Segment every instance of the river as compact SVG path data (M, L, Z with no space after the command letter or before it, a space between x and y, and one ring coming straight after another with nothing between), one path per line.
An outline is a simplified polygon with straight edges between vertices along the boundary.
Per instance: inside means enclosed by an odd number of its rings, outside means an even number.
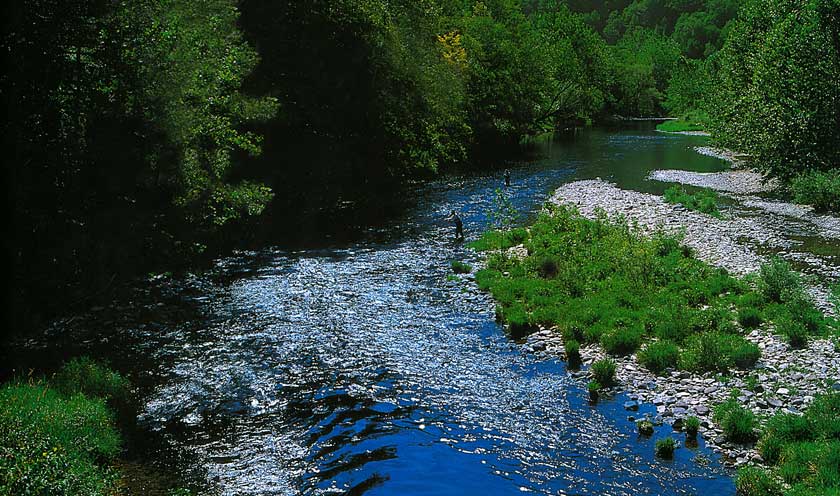
M452 239L452 225L444 219L452 208L461 212L468 241L487 228L495 190L502 185L502 169L491 172L452 176L414 188L399 212L377 225L364 226L353 241L300 250L271 249L239 253L216 261L212 269L197 275L153 279L116 294L112 305L54 323L44 336L28 341L19 361L84 353L107 360L137 384L139 432L130 435L130 454L162 473L173 473L206 494L238 495L299 494L437 495L556 494L615 495L734 494L732 475L705 446L678 449L672 462L653 458L654 441L672 433L665 424L650 438L639 438L629 417L656 411L646 404L637 413L624 410L624 394L590 405L582 381L569 375L562 361L535 356L509 337L494 320L493 302L470 282L448 280L452 259L474 263L478 256ZM643 180L650 170L676 168L698 171L725 170L725 162L695 153L691 147L705 143L702 137L666 135L649 130L589 131L538 146L536 159L509 164L513 182L505 193L520 212L532 215L558 185L575 179L601 177L626 188L660 193L667 185Z

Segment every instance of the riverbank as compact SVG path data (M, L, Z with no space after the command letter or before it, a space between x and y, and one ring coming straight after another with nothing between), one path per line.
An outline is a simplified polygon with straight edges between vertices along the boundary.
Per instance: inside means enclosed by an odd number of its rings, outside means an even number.
M780 412L796 413L808 406L815 396L840 380L840 354L831 339L814 338L802 349L794 349L778 334L772 324L751 331L744 336L761 350L761 357L752 370L733 369L727 377L712 373L699 374L681 370L659 377L642 366L635 355L617 358L616 375L625 391L636 401L653 403L657 407L658 421L672 423L693 414L701 419L701 433L711 447L725 455L731 464L738 465L761 460L754 446L729 443L712 420L712 407L728 398L731 390L738 389L738 401L761 418ZM719 219L667 203L659 196L620 189L604 181L590 180L567 184L556 190L551 203L576 207L586 218L597 218L602 211L609 216L622 216L649 234L659 231L684 233L683 241L700 259L739 275L753 274L768 259L754 250L755 245L784 245L784 238L764 224L748 218ZM553 354L563 354L563 338L553 330L544 329L529 337L527 346L533 350ZM583 364L589 364L607 355L600 343L581 347ZM823 311L831 308L828 288L816 285L809 288L809 292Z

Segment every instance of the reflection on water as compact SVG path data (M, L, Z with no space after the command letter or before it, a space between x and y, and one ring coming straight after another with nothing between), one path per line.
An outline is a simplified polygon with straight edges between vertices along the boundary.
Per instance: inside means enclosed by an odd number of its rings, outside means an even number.
M170 465L212 494L522 494L733 494L733 482L704 447L679 449L671 463L653 459L653 442L671 432L666 425L651 439L638 439L619 397L590 407L580 383L567 375L563 362L539 359L522 351L494 321L493 302L469 283L447 281L450 259L473 260L474 253L451 241L452 228L444 218L452 208L462 212L468 240L486 227L494 191L501 183L501 172L452 178L418 188L410 199L411 207L348 246L301 251L268 250L225 258L203 276L161 281L138 289L107 309L57 324L43 343L30 343L30 351L43 355L61 347L107 357L139 385L142 404L139 420L149 442L136 448L160 466ZM509 197L522 212L534 211L554 187L573 178L598 176L641 189L660 187L640 180L653 168L689 167L695 170L718 170L723 164L690 151L698 139L645 132L593 133L543 146L548 157L515 167ZM696 463L697 454L713 459L709 467ZM654 410L644 405L637 416Z

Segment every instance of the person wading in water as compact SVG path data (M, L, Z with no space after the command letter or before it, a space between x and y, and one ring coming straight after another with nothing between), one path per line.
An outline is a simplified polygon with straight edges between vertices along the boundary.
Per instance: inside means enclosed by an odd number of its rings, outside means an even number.
M504 176L505 186L508 187L510 186L511 182L511 175L509 169L506 169L504 172Z
M455 227L455 237L456 241L464 239L463 228L463 224L461 219L458 215L455 210L452 210L448 219L453 220Z

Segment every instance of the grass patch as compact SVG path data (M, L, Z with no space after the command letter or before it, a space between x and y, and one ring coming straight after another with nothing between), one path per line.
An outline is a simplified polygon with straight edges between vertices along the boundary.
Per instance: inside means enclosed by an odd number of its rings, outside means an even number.
M768 420L765 430L758 443L759 451L766 462L772 467L771 472L763 474L761 483L781 479L791 487L784 494L796 495L815 494L840 494L840 393L834 392L818 396L802 416L787 414L778 414ZM782 494L777 489L776 492L745 492L742 494ZM756 475L751 472L742 470L739 474L739 480L744 472L748 479Z
M718 206L719 195L713 190L705 188L699 188L693 193L689 193L686 188L680 185L676 185L667 189L664 194L664 198L666 202L674 204L680 204L690 210L701 212L715 217L720 218L721 216Z
M812 205L816 211L840 213L840 169L833 169L829 171L812 171L796 177L790 182L789 187L796 203Z
M757 423L755 415L749 410L739 405L736 398L733 397L728 400L716 406L714 410L713 419L721 428L728 439L734 442L741 443L751 442L755 440L755 430Z
M680 119L666 121L655 126L658 131L669 132L701 131L705 131L705 125L699 121L693 120L687 120L683 118L678 118Z
M750 466L739 469L736 479L736 494L739 496L782 496L782 489L780 485L768 471L755 467Z
M666 371L667 369L676 367L679 359L679 349L677 345L669 340L663 340L650 343L646 348L637 354L638 361L644 366L657 375Z
M675 450L677 446L676 442L672 437L667 437L662 439L657 440L655 444L655 452L656 456L665 459L672 459Z
M594 219L584 218L573 209L549 205L529 229L487 232L476 245L494 247L487 255L487 266L475 274L480 288L491 292L497 303L497 316L516 337L526 334L542 326L559 328L565 343L573 340L580 344L600 343L611 355L625 355L638 351L638 360L653 372L660 373L672 367L699 372L728 372L731 368L751 368L760 357L760 349L742 336L745 330L768 322L783 330L787 320L795 322L810 335L827 334L829 322L807 297L801 279L783 262L773 260L751 279L742 280L698 260L675 237L659 233L649 237L620 218L611 218L602 212ZM496 248L524 244L528 255L520 260Z
M591 367L592 374L595 382L605 387L609 387L615 384L616 363L612 360L607 358L594 362Z
M450 265L454 273L459 274L464 274L471 273L473 269L469 264L460 261L452 260Z
M686 433L689 437L696 437L700 426L700 421L698 417L694 416L689 416L685 421L685 426L684 426Z
M118 474L109 465L120 452L121 439L115 427L115 414L107 403L122 404L128 400L128 382L118 374L97 363L87 359L76 359L65 365L50 382L42 380L27 383L13 382L0 386L0 494L70 494L103 495L117 494Z

